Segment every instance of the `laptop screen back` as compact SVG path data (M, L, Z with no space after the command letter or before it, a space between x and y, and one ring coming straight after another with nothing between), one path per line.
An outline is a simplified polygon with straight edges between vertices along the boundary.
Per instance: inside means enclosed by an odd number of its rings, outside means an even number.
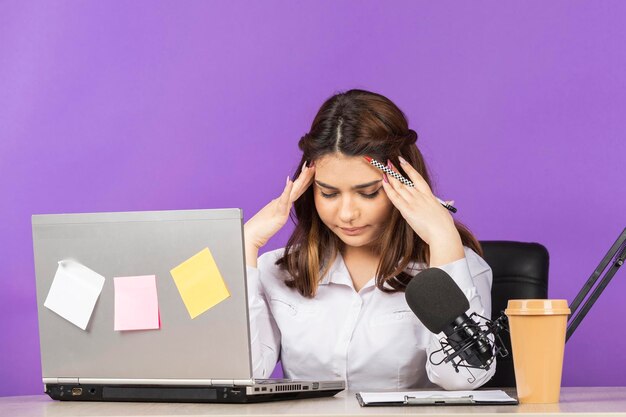
M221 379L251 379L251 372L242 219L242 212L238 209L46 215L35 215L32 219L42 370L43 378L162 379ZM66 260L78 263L106 278L85 331L44 306L60 262ZM230 296L192 319L170 271L206 248L209 249L229 292ZM115 307L114 277L151 276L155 276L160 322L159 330L114 331Z

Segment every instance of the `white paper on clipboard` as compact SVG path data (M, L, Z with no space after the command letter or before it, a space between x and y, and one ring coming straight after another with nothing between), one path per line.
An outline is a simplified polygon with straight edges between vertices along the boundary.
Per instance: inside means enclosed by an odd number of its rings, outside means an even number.
M478 390L474 391L408 391L386 392L361 392L357 393L357 398L361 406L422 405L454 405L465 404L470 405L474 404L478 405L493 404L518 404L517 400L511 397L502 390Z

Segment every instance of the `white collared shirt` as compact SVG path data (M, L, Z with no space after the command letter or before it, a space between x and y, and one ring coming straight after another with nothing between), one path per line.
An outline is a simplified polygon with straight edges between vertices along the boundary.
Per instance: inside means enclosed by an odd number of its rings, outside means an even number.
M451 364L445 363L435 366L427 359L431 352L441 349L439 340L444 334L434 335L420 322L407 305L404 292L386 293L378 289L373 278L357 293L354 288L349 272L340 254L320 283L316 294L312 299L301 296L296 289L287 287L284 283L288 273L279 269L274 263L284 253L284 249L278 249L259 256L257 268L247 267L253 375L257 378L269 378L280 356L286 378L327 380L344 379L349 390L372 390L417 388L438 386L445 389L475 389L488 381L495 371L495 364L487 371L476 369L470 370L476 380L470 384L471 374L463 367L457 374ZM492 272L485 261L469 248L465 248L465 258L439 267L451 276L471 303L469 313L475 312L485 317L490 317ZM424 265L412 264L415 272L423 269Z

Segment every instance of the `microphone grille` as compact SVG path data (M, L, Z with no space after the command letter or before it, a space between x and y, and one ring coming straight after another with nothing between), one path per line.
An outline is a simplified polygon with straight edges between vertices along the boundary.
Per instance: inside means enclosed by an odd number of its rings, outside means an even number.
M455 319L465 313L469 308L469 302L460 288L446 272L438 268L428 268L417 274L408 284L405 293L407 304L423 324L433 333L437 334L443 331L445 327L453 323Z

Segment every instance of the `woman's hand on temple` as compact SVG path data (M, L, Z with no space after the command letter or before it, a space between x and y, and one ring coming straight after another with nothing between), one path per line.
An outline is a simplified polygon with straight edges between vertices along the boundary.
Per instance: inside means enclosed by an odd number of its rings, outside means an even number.
M288 177L283 191L279 197L271 201L244 224L244 230L247 264L251 266L256 266L256 259L258 255L258 250L267 243L271 237L275 235L286 223L289 218L289 214L293 204L307 189L313 182L315 170L314 166L308 167L305 162L300 174L295 181L291 181Z
M445 209L433 194L429 186L418 171L400 157L402 167L415 187L406 186L391 176L383 174L383 187L388 197L410 226L430 248L431 255L430 266L441 265L464 257L463 247L453 219L449 211ZM398 172L391 162L387 162L390 169Z

